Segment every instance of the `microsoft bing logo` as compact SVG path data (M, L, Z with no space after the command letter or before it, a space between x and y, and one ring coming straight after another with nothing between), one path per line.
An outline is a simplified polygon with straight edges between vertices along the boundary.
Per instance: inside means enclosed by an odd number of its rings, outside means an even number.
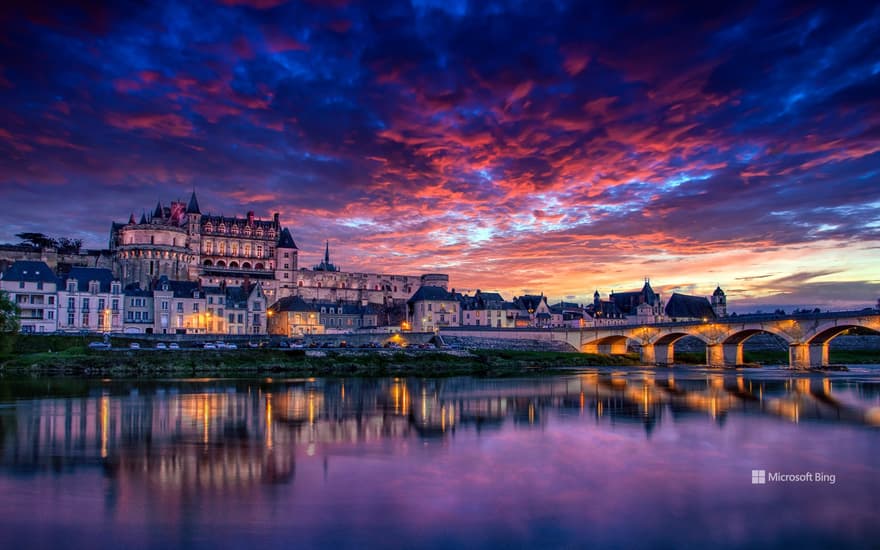
M751 476L751 480L752 484L766 484L766 470L752 470Z

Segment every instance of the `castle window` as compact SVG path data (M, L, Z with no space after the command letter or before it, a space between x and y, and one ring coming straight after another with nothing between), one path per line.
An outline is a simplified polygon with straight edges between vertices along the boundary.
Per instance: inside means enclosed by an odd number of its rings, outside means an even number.
M239 264L235 261L233 261L229 263L229 267L232 268L238 268L239 266Z
M251 265L249 262L245 262L242 264L242 268L247 269L251 269Z
M72 281L68 281L67 287L67 291L72 293L77 291L76 287L77 285L75 280L70 280ZM23 288L23 280L20 284L20 288Z
M263 237L263 230L260 228L259 227L256 231L256 236L259 237Z
M245 227L244 231L244 235L247 236L251 236L251 232L252 234L250 227Z
M238 235L239 231L238 227L234 225L231 228L230 233L234 235Z
M260 270L264 269L264 264L260 263L258 263L254 266L256 270L257 269Z
M261 245L257 245L256 248L256 256L259 257L263 257L263 248Z
M213 262L209 259L208 259L203 262L203 265L208 266L212 266L213 264Z

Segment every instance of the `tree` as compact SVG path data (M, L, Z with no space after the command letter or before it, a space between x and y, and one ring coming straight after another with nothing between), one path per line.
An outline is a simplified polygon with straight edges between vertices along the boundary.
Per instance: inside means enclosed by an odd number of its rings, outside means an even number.
M0 290L0 333L16 333L19 329L19 321L18 317L20 312L18 307L10 300L8 294Z
M55 247L56 247L59 254L78 254L82 246L82 239L73 239L62 237L61 238L53 239Z
M55 246L55 240L42 233L27 232L16 234L16 236L23 241L21 244L33 247L39 249L50 248Z

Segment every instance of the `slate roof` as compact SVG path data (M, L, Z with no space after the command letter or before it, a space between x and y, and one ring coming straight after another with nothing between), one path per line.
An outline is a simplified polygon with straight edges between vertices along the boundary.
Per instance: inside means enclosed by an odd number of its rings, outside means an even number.
M693 296L681 294L673 293L666 306L665 312L668 317L680 319L685 318L696 318L715 319L716 316L708 300L704 297Z
M298 296L290 296L281 299L271 305L269 309L275 312L314 312L321 310L313 304L307 302Z
M418 301L424 301L428 300L437 301L457 301L456 296L452 293L441 287L429 286L421 286L406 303L412 303Z
M186 214L200 214L200 210L198 202L196 196L195 191L193 191L186 210Z
M172 292L174 298L192 298L195 291L199 290L199 282L169 280L166 276L162 276L156 283L154 286L154 291L162 291L163 286L167 284L168 286L168 290Z
M67 289L67 282L72 279L76 280L79 292L88 292L90 281L99 281L99 292L105 293L109 293L111 289L111 284L115 279L110 269L100 268L72 267L64 279L63 289Z
M296 249L298 248L295 243L289 230L290 229L284 228L281 232L277 245L277 248L282 249Z
M0 277L0 279L8 281L40 282L60 284L60 280L46 263L41 261L32 261L20 260L13 263Z

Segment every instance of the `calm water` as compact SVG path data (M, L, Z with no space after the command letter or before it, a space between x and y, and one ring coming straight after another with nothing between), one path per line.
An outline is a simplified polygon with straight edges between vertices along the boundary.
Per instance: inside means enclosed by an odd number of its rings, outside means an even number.
M0 380L0 548L187 547L597 547L866 547L880 543L880 367L862 367L848 373L797 374L780 370L728 371L593 369L569 376L522 379L310 379L119 381L51 379ZM811 474L813 481L772 481L772 473ZM752 484L752 470L765 470L765 484Z

